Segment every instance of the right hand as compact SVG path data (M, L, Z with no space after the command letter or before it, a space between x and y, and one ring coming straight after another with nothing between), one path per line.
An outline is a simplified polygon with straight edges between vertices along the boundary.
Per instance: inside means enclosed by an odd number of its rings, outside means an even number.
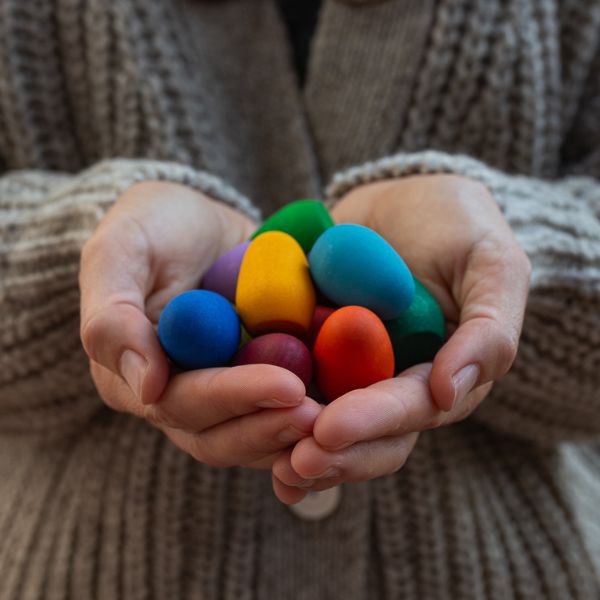
M216 466L244 465L259 468L270 468L281 452L312 432L312 426L321 407L308 397L300 379L285 369L268 365L251 365L188 371L169 377L169 364L156 335L156 325L163 307L176 295L197 286L203 274L218 256L249 237L256 225L241 213L190 188L168 182L146 182L132 185L112 207L82 251L80 271L81 307L81 339L90 360L91 373L101 398L112 409L145 418L164 432L175 444L201 462Z

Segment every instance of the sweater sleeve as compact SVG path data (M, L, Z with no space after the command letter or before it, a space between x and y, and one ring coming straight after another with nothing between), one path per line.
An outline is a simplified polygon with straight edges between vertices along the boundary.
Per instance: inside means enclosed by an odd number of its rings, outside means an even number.
M546 444L566 439L591 440L600 436L600 182L590 177L574 176L551 182L528 177L505 174L469 157L432 151L394 155L338 174L328 189L329 202L334 202L355 186L378 180L417 174L454 173L475 179L488 186L532 264L532 280L518 355L510 372L496 383L491 393L474 415L490 426Z
M147 180L166 180L187 185L225 202L257 220L260 216L247 199L215 177L182 165L165 162L117 159L102 162L77 175L70 175L36 171L11 171L0 178L0 435L41 434L45 437L65 435L79 426L102 406L89 374L88 361L79 339L79 302L78 279L80 251L111 204L132 184Z

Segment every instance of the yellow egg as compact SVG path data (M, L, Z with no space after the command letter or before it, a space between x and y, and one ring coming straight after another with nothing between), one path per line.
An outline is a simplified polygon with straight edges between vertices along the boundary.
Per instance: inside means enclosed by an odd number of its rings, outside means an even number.
M244 256L239 273L236 292L236 308L245 326L252 335L258 335L270 332L282 332L298 335L306 333L310 326L315 307L315 292L309 272L308 261L301 247L293 237L280 231L268 231L256 237L251 243Z

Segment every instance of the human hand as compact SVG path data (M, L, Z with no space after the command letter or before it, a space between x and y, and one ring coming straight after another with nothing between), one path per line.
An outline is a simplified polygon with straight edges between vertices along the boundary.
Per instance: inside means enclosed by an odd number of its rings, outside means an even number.
M256 226L242 214L190 188L166 182L148 182L132 185L117 201L83 249L80 270L81 306L81 339L90 360L91 373L101 397L109 407L147 419L163 431L174 443L199 461L215 466L243 465L269 469L280 451L310 433L320 405L306 397L303 382L289 371L271 365L251 365L190 371L169 377L169 364L158 340L155 329L162 308L176 294L197 286L203 274L218 256L247 238Z
M317 418L312 436L302 440L279 457L273 467L273 486L279 499L287 503L298 502L310 489L322 490L345 481L365 480L392 473L401 468L417 440L418 432L455 422L468 416L490 391L494 381L507 372L515 358L524 315L531 269L529 261L487 189L476 181L453 175L422 175L364 185L347 194L333 209L335 221L363 224L380 233L402 256L415 276L431 291L442 307L451 335L432 363L415 366L392 379L379 382L365 389L351 391L325 407Z

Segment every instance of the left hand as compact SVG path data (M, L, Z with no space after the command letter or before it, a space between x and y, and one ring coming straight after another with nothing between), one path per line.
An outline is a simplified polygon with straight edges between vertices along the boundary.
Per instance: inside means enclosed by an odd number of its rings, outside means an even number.
M393 473L402 467L416 442L419 432L462 420L474 410L490 391L494 382L507 372L515 359L525 310L532 267L487 188L474 180L458 176L441 174L415 176L363 185L343 197L332 211L335 221L359 223L377 231L398 251L414 274L438 300L446 318L449 338L431 363L414 366L396 377L343 395L324 408L316 419L312 435L298 442L294 448L282 453L273 466L273 486L278 499L287 504L300 501L309 490L322 490L346 481L361 481Z

